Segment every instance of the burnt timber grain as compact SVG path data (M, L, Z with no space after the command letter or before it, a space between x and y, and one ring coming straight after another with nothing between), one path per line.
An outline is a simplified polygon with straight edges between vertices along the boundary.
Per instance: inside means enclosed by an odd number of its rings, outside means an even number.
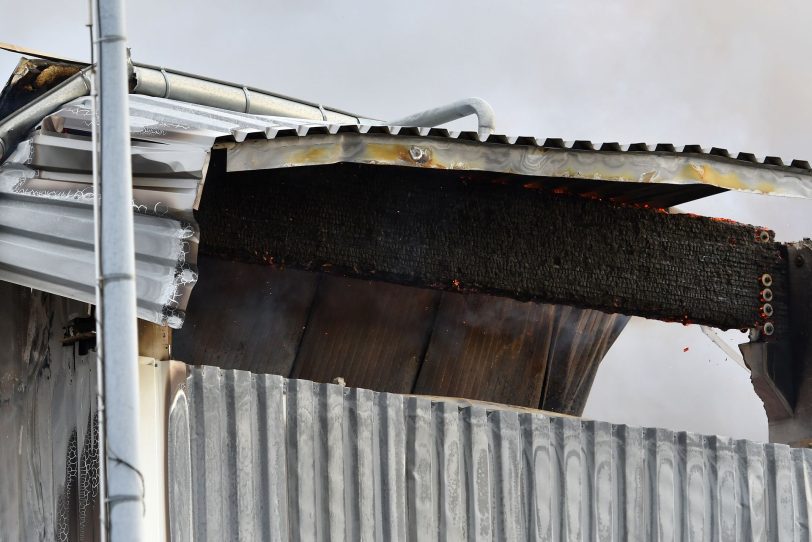
M628 317L566 306L529 303L479 294L466 295L444 292L430 343L413 392L419 394L458 397L537 408L574 415L581 415L601 361L628 321Z
M443 292L435 325L422 367L413 391L417 394L457 397L523 406L538 407L548 363L547 353L553 337L556 306L533 303L522 303L515 300L478 294L468 295Z
M682 215L523 188L521 177L480 173L344 164L225 174L222 165L212 167L198 214L202 252L247 262L271 263L447 290L484 292L518 299L570 305L670 321L701 323L725 329L751 327L761 322L758 278L765 273L773 274L776 329L781 331L780 318L786 315L783 249L779 243L759 241L757 227L690 215Z
M559 305L555 307L555 316L551 341L547 346L548 368L539 408L578 416L582 414L600 363L628 322L629 318L618 314L606 314L599 311L578 309Z
M224 261L200 255L197 262L200 277L189 303L187 315L183 328L173 332L173 357L190 363L288 376L292 368L314 297L319 277L315 274L292 269L284 270L274 267Z
M202 278L191 298L185 327L174 332L173 358L189 362L329 383L341 376L346 385L396 393L454 396L580 415L602 358L629 318L598 311L527 302L483 294L446 292L271 266L225 261L202 255L197 259Z
M373 281L367 281L323 275L302 342L290 377L327 383L340 376L348 386L395 393L409 393L422 363L425 346L431 333L440 292Z

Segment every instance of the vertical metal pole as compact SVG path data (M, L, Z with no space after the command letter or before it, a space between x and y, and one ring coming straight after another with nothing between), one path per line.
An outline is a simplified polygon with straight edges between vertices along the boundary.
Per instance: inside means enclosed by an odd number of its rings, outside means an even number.
M94 247L100 247L100 239L99 196L100 192L99 167L99 128L97 120L99 116L98 107L97 71L96 58L96 11L95 0L88 0L88 7L91 53L90 89L93 117L91 125L92 153L92 176L94 199L93 211L94 215ZM106 447L102 444L106 442L104 407L104 373L101 350L101 341L97 339L96 376L96 402L97 412L98 464L98 508L99 512L98 523L98 542L107 542L107 535L106 530L107 520ZM99 278L101 274L100 250L95 250L95 268L97 280L95 285L96 307L95 313L97 330L101 328L100 311L100 302L102 298Z
M139 455L138 415L139 411L135 278L131 163L128 100L128 73L123 0L96 0L96 88L99 94L98 107L100 124L99 137L99 192L96 199L98 210L97 216L99 276L97 310L101 312L98 327L99 349L104 374L103 409L106 461L107 525L103 526L112 542L141 540L142 532L144 484Z

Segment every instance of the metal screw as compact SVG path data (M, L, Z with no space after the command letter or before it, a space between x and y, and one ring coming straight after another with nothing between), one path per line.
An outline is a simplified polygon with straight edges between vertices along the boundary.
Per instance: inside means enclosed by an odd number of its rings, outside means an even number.
M758 233L760 241L765 242L771 241L770 240L770 233L766 230L760 230L759 235Z
M763 286L768 287L772 285L772 278L770 274L765 273L761 276L760 280Z
M764 316L769 317L773 314L773 308L771 304L767 303L766 303L762 306L761 311Z
M766 288L760 292L760 300L764 302L768 302L772 301L773 297L772 289Z
M773 334L775 330L774 325L770 322L765 322L763 330L765 335L769 336Z
M410 152L410 156L414 161L422 163L428 160L428 152L424 149L417 146L411 146L409 152Z
M797 267L801 267L804 265L805 261L802 255L801 254L797 254L795 258L795 264Z

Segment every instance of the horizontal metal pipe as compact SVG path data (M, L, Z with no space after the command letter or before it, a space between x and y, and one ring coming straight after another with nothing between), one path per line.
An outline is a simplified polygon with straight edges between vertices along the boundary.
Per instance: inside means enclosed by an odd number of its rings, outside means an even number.
M160 97L233 111L255 114L327 121L344 124L375 123L379 121L256 89L180 72L136 64L133 68L134 84L132 92L144 95ZM66 103L90 93L89 67L86 67L26 106L0 121L0 159L5 158L22 138L47 115L54 112Z
M426 110L388 123L396 126L433 127L475 114L478 120L478 133L481 140L495 131L495 115L491 106L484 99L473 97L443 106Z
M286 98L255 89L158 68L135 65L133 68L135 81L133 92L139 94L170 99L228 110L253 114L290 117L320 121L326 120L337 123L357 123L361 121L359 117L320 106Z
M37 125L44 117L52 113L71 100L88 95L90 91L89 68L85 68L38 98L26 107L22 108L0 121L0 159L4 158L9 154L19 141L23 139L33 127Z

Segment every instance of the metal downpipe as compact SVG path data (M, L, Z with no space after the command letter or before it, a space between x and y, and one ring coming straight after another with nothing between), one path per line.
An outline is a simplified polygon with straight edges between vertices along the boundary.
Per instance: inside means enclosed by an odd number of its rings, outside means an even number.
M103 373L102 412L104 442L99 447L105 457L106 488L101 488L107 523L101 528L113 542L142 540L144 504L144 483L139 453L139 413L133 208L128 91L129 68L126 49L124 0L95 0L95 45L98 64L94 86L99 93L98 116L100 120L98 166L99 189L96 193L97 219L98 290L97 309L98 353Z

